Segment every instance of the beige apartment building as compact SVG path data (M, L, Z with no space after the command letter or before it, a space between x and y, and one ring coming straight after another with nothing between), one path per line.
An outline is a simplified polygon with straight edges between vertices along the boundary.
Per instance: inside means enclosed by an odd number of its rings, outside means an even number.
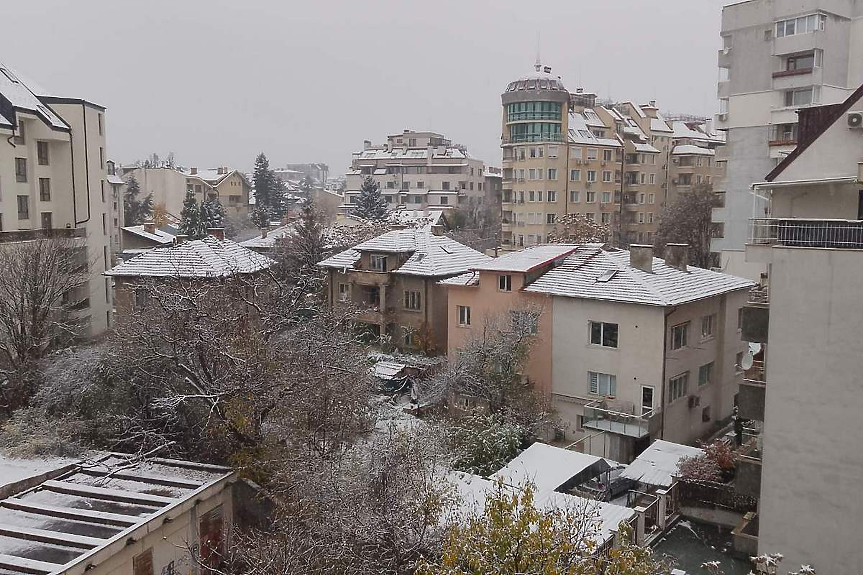
M483 161L471 158L465 146L456 144L439 133L405 130L401 133L388 136L386 144L374 147L370 141L365 141L363 151L353 153L350 171L346 175L346 185L344 210L349 212L359 195L363 180L370 175L379 185L381 192L391 210L400 207L414 210L423 209L457 209L479 211L488 200L486 195L484 166Z
M863 474L863 381L860 374L863 367L863 306L859 297L863 271L863 85L841 104L800 110L797 148L761 181L755 184L755 193L767 207L767 216L750 220L746 262L767 267L759 289L753 291L742 318L743 338L760 346L740 388L740 414L749 421L735 481L738 491L760 498L757 516L748 518L735 530L735 547L749 553L781 552L789 566L812 565L818 572L861 573L863 568L858 522L863 510L858 484Z
M83 99L39 95L10 69L0 63L0 137L9 144L0 147L0 231L16 233L0 234L0 241L20 240L24 231L52 230L57 234L79 238L86 245L90 271L89 283L77 289L73 297L81 301L81 308L75 312L93 336L111 326L112 293L111 282L101 274L111 266L113 228L111 187L108 183L105 108Z
M548 67L537 65L534 74L510 83L501 97L503 106L502 133L503 163L502 217L502 245L513 249L546 242L558 219L565 214L577 213L608 226L611 240L620 245L653 242L663 205L678 195L677 182L689 179L669 177L676 174L672 160L676 142L672 122L664 118L653 101L641 106L632 102L598 103L596 95L579 89L570 93ZM687 192L686 184L678 191Z

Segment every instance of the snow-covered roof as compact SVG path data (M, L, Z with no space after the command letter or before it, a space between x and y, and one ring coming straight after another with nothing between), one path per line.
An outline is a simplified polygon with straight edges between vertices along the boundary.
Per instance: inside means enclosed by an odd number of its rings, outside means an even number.
M442 280L438 283L442 285L469 286L474 286L479 285L479 273L474 271L469 271L453 277Z
M678 145L673 148L672 153L674 155L696 155L715 156L715 150L693 145Z
M693 457L704 453L702 449L660 440L656 440L629 465L622 474L623 477L637 481L644 484L670 488L673 482L673 476L677 475L679 460L684 457Z
M659 153L660 151L649 143L635 143L635 148L637 152L646 153Z
M211 235L203 239L189 241L170 247L162 247L151 249L103 273L108 276L119 277L164 277L187 278L216 278L227 277L237 274L248 274L258 272L270 267L274 262L269 258L239 245L229 240L219 240Z
M608 469L608 464L598 457L557 447L542 443L534 443L509 463L490 477L491 480L502 479L507 485L520 486L530 482L535 486L537 497L542 499L564 485L571 479L583 471L596 464L601 464L600 472Z
M658 118L651 118L650 125L650 130L654 132L672 133L673 131L663 119L656 117Z
M234 169L229 168L221 169L221 174L219 168L214 168L204 169L198 168L195 174L192 174L190 168L182 168L178 170L186 176L186 177L197 178L206 182L212 185L217 185L235 172L239 174L245 179L247 179L245 174Z
M106 179L109 184L116 185L122 185L126 183L121 177L114 174L108 174Z
M256 250L263 249L272 249L278 240L287 236L294 229L294 224L288 224L268 231L266 237L263 237L259 234L252 238L241 242L239 245L245 248Z
M70 127L45 104L38 97L11 69L0 62L0 93L9 103L12 107L37 115L52 128L67 131ZM7 117L6 122L11 125L14 118Z
M139 541L169 520L178 518L177 511L185 504L221 491L236 477L230 468L157 458L140 461L117 454L98 454L84 462L48 461L29 470L11 460L0 458L0 478L7 495L0 503L0 529L4 535L0 539L0 572L52 574L87 571L87 563L105 565L131 541ZM32 478L26 485L15 485L13 480ZM50 480L44 476L51 472Z
M175 241L176 236L158 229L157 229L152 233L146 231L144 225L137 225L135 226L127 226L122 228L123 231L134 234L149 240L163 244L171 244Z
M391 211L388 215L389 219L394 223L404 225L418 225L423 227L440 225L443 218L443 210L417 210L399 209Z
M516 252L509 252L499 257L494 258L487 262L476 266L471 269L482 271L520 272L525 273L569 254L576 250L578 246L563 244L543 244L524 249Z
M685 271L668 265L661 259L653 257L652 272L643 271L630 265L628 251L616 249L607 250L593 244L580 247L561 264L543 275L526 288L525 292L530 292L576 298L593 299L656 306L673 306L708 298L728 292L753 287L755 283L747 279L691 266Z
M383 149L370 149L352 153L353 161L359 161L362 165L362 160L374 161L385 160L428 159L428 148L414 149L396 146L390 151ZM462 149L457 147L447 147L443 153L439 154L436 147L432 147L432 158L442 159L443 158L466 159L471 157Z
M490 260L491 258L448 237L435 235L426 228L422 229L407 229L390 231L326 259L317 264L322 267L340 269L354 269L354 265L360 260L361 252L388 253L410 253L408 260L398 268L390 271L397 274L435 277L440 277L460 274L475 266Z
M401 373L407 366L401 363L386 361L380 361L371 366L371 372L374 377L387 380L393 379Z

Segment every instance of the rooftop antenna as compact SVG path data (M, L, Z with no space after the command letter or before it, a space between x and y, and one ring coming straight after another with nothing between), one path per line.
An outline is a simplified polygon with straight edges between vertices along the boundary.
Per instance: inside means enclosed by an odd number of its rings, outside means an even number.
M538 73L542 68L540 51L540 33L541 32L537 31L536 44L536 51L535 69Z

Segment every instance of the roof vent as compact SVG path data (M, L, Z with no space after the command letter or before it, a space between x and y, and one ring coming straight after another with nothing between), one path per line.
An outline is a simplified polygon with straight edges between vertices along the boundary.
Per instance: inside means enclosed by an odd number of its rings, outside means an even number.
M666 245L665 256L665 263L669 266L685 272L688 271L687 265L688 259L688 244L684 243L670 243Z
M638 269L652 274L653 249L652 245L632 244L629 246L630 262L631 267Z

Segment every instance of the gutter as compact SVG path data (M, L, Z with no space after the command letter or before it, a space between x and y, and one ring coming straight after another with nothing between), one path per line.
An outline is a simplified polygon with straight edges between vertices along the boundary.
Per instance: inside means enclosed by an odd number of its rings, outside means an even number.
M91 201L90 192L89 169L89 154L87 134L86 108L84 103L81 104L84 129L83 130L84 139L85 165L85 174L87 193L87 218L80 221L77 220L77 212L75 200L74 169L74 157L73 160L73 213L75 221L75 226L89 222L91 218ZM72 134L70 129L70 145L72 141Z

